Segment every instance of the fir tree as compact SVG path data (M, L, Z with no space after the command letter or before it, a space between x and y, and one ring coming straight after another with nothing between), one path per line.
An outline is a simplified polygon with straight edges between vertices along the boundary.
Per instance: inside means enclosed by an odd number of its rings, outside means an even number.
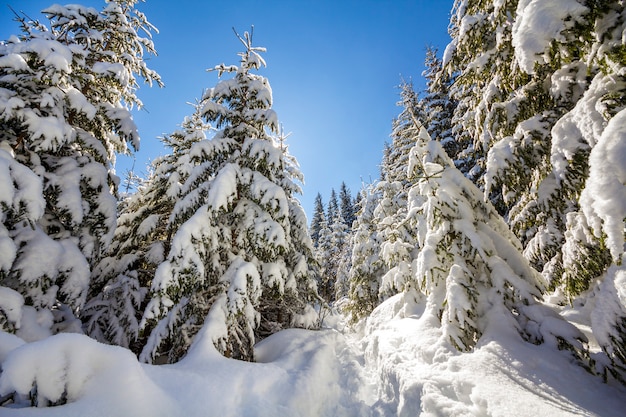
M353 223L355 219L355 215L354 202L349 189L343 181L340 187L339 198L339 208L343 219L348 229L351 229Z
M329 225L333 222L337 215L340 209L338 200L336 192L333 187L331 191L326 213L326 218Z
M338 261L335 285L335 292L334 299L338 300L348 295L349 291L349 271L351 267L351 258L353 238L353 227L355 219L355 205L349 189L346 184L342 182L339 195L339 209L341 217L338 220L343 223L344 227L338 225L337 229L341 229L341 234L335 233L335 240L339 248Z
M318 193L315 199L314 203L313 214L311 222L310 231L312 241L315 248L317 248L319 244L319 237L322 226L322 223L326 220L325 215L323 203L321 194Z
M50 28L19 17L23 31L21 38L13 37L0 45L0 54L5 64L0 67L0 142L14 173L27 169L40 179L28 185L29 190L28 201L11 200L3 217L3 229L11 242L10 259L3 262L2 285L14 289L24 297L26 305L34 307L43 315L55 313L55 332L70 326L77 331L74 317L86 302L92 266L97 263L112 239L116 222L116 194L118 181L113 169L116 152L126 152L139 146L139 136L129 110L141 104L135 93L138 86L137 77L160 84L159 76L146 67L142 54L155 52L149 36L152 28L143 14L134 9L135 0L110 1L101 12L80 5L52 6L43 11L50 21ZM25 181L33 175L24 175L24 180L17 182L19 190L26 187ZM143 30L147 38L138 35Z
M182 187L194 169L190 151L194 144L206 139L206 134L211 128L201 120L200 107L196 105L196 110L192 116L185 119L180 130L164 137L162 141L169 153L154 160L151 165L151 175L137 191L123 202L115 234L107 256L94 268L90 297L82 314L87 334L100 341L131 348L139 354L146 341L140 338L139 323L146 305L146 294L151 285L156 269L164 260L169 251L172 231L168 223L176 203L182 196Z
M355 322L369 315L379 303L379 292L381 285L382 277L386 270L384 263L380 256L381 239L379 235L374 211L380 201L380 193L371 185L360 191L362 196L355 223L351 259L351 267L349 271L349 301L346 309L351 315L351 320Z
M321 225L319 234L318 245L315 251L315 257L320 266L320 273L318 279L318 288L320 296L327 301L332 301L334 294L334 286L336 275L336 270L334 260L335 254L338 249L333 242L333 232L332 227L325 219Z
M433 47L428 47L426 51L426 56L425 61L426 69L422 74L426 79L427 88L424 97L421 98L421 105L424 110L424 124L432 138L440 142L450 157L454 159L459 152L458 144L452 132L452 120L456 103L450 96L450 88L454 80L443 68L442 60L438 56L438 50Z
M422 127L420 120L421 110L418 98L411 83L404 82L401 86L401 101L397 104L402 106L402 111L393 123L392 142L389 148L388 162L383 165L383 179L375 186L381 197L374 212L378 225L378 236L381 242L380 249L380 259L385 263L387 270L380 290L389 294L393 294L403 290L408 279L413 275L412 264L414 258L415 240L412 229L408 227L405 221L407 214L407 197L411 182L407 176L408 170L409 155L418 133Z
M351 239L351 233L340 211L338 211L330 227L331 231L330 244L332 250L324 260L326 267L326 273L329 280L329 292L327 301L335 301L336 297L337 291L341 292L343 287L343 282L346 272L346 258L350 247Z
M619 344L623 337L624 308L615 302L616 296L608 291L614 285L602 283L619 275L615 271L621 257L608 242L608 223L620 224L624 215L597 215L598 201L604 206L621 192L603 183L617 173L613 167L610 174L598 167L615 166L600 142L615 144L614 138L620 136L619 129L612 128L605 132L626 104L623 99L623 41L619 40L624 27L622 2L569 2L557 10L541 2L499 2L457 1L452 23L453 41L446 52L446 68L455 78L451 94L460 101L453 121L458 132L467 131L480 176L469 176L484 187L485 194L508 220L511 228L521 241L525 256L543 275L562 303L611 305L610 327L591 319L593 333L599 332L599 344L610 359L609 364L602 372L622 378L623 372ZM623 229L618 226L613 234L623 237ZM602 155L592 163L591 154ZM602 193L612 189L610 197Z
M334 288L334 297L335 301L342 300L349 296L350 288L350 274L352 259L352 252L354 235L351 232L346 234L344 244L339 256L339 260Z
M182 185L181 194L169 219L172 234L171 247L165 261L157 268L151 288L151 298L143 317L142 326L150 335L140 357L147 362L164 355L170 363L184 354L201 327L206 326L201 336L226 356L248 360L253 359L253 346L258 328L265 322L265 331L297 324L306 326L315 324L304 320L299 316L312 310L310 304L316 297L314 265L311 242L302 208L293 195L301 190L293 180L302 180L295 161L287 153L281 138L274 136L278 130L277 114L271 109L272 95L268 80L252 72L266 64L260 54L266 49L252 46L252 33L245 32L243 37L237 35L245 48L239 66L217 65L215 69L220 77L225 73L234 74L231 79L221 79L215 87L207 90L201 102L203 117L219 130L211 140L200 141L191 148L190 154L196 167Z
M446 73L455 80L450 87L450 96L456 103L452 121L452 131L456 141L457 153L453 158L458 168L475 183L482 187L487 152L495 136L508 135L515 127L505 107L499 105L516 86L525 84L527 78L521 77L512 64L514 54L511 39L512 22L511 17L515 15L517 0L509 0L494 2L475 0L455 0L449 30L452 39L444 54L443 63Z
M558 316L554 311L539 302L544 287L540 276L523 257L521 244L489 202L485 202L481 191L456 168L439 143L431 140L423 128L411 153L409 171L416 184L410 189L408 221L416 228L420 250L416 265L415 281L410 284L412 288L421 290L427 298L427 305L440 320L444 336L459 350L471 350L493 323L508 323L509 328L516 329L523 338L533 343L546 343L556 348L568 348L581 360L586 355L585 336ZM551 324L554 320L560 321L559 327Z

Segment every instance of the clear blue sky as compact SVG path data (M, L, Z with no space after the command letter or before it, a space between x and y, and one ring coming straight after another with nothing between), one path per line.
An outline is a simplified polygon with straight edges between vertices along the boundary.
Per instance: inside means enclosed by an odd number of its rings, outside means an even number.
M150 0L137 6L160 31L154 37L158 57L149 56L149 66L159 72L165 83L164 89L143 87L139 93L146 109L134 113L141 137L141 150L135 154L137 171L145 174L147 162L165 151L156 137L173 131L193 109L187 104L200 97L204 89L214 86L217 81L216 74L204 71L220 63L238 64L238 53L242 46L233 34L233 27L242 33L254 25L254 43L267 48L265 56L268 67L260 72L268 78L273 89L274 107L286 132L292 133L288 140L289 150L298 160L305 177L304 194L299 197L310 219L315 195L320 192L326 205L331 188L338 190L343 180L356 195L362 183L377 179L384 144L389 138L392 120L398 113L398 86L401 77L413 80L418 90L425 88L422 75L426 45L436 46L442 54L449 40L447 28L453 1L425 0L375 1L371 0L271 1L231 1ZM0 7L0 40L20 31L7 4L47 23L39 11L56 2L49 0L5 0ZM120 176L131 166L132 161L119 157L116 171ZM104 0L72 0L70 1L102 9Z

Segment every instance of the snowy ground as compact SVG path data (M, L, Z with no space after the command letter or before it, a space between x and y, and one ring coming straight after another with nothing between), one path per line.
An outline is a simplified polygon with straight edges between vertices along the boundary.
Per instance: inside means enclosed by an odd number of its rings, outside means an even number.
M459 354L449 349L441 341L436 320L420 313L420 309L399 312L400 295L382 304L368 320L355 329L347 328L341 316L333 316L325 322L331 327L321 331L285 330L263 341L256 348L257 364L224 359L208 344L197 343L185 359L177 364L157 366L139 364L129 352L120 348L102 345L84 336L67 334L18 347L3 362L4 373L0 385L0 392L11 388L28 392L33 380L37 380L38 392L50 399L63 386L71 403L51 408L0 408L0 416L272 416L562 416L622 416L626 407L626 388L607 385L569 361L568 357L546 347L522 343L506 329L496 329L492 337L488 334L473 353ZM2 337L0 343L6 349L9 337Z

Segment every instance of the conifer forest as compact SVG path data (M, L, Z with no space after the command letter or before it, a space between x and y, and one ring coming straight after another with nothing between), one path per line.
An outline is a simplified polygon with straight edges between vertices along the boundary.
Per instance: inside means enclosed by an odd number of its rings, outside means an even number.
M398 111L381 154L378 177L352 191L340 177L335 189L319 191L309 217L299 201L304 177L276 111L270 81L258 72L266 66L266 48L255 44L254 29L223 34L239 40L230 63L210 63L218 82L197 88L204 92L181 123L160 139L167 152L151 161L145 178L129 172L121 178L115 172L116 156L136 151L140 144L132 109L142 107L138 87L164 84L147 59L158 51L153 28L137 0L106 0L100 9L74 4L48 6L39 20L16 12L21 31L0 43L0 416L172 415L235 416L440 416L623 415L626 401L626 12L624 0L453 0L448 29L451 40L445 49L427 48L423 91L410 80L399 79Z

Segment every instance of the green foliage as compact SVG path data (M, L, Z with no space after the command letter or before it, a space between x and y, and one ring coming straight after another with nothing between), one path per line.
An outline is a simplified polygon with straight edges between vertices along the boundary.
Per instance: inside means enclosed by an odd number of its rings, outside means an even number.
M0 102L0 138L3 154L10 158L10 169L16 177L14 184L26 194L0 219L18 251L0 284L21 292L27 304L39 310L53 312L61 323L54 324L54 331L76 330L74 316L83 310L86 301L91 271L103 256L112 238L116 221L116 197L118 180L112 168L116 153L138 148L139 138L129 110L141 104L136 95L138 78L161 85L160 77L146 66L143 53L155 53L150 37L152 27L141 13L133 8L135 1L111 1L101 12L80 5L52 6L43 12L50 21L49 27L17 15L23 31L19 42L13 37L2 44L1 55L13 57L18 64L0 67L0 88L3 93ZM56 54L57 60L47 59L50 52ZM41 202L41 210L35 208Z
M361 319L368 316L380 302L381 297L379 296L382 278L386 270L385 264L380 257L381 238L378 231L378 224L374 215L374 211L380 199L380 193L371 186L361 190L362 196L355 224L352 251L352 263L349 273L350 288L348 294L349 300L345 310L351 315L351 320L354 324Z
M209 139L187 132L195 141L184 148L169 158L177 169L167 176L168 195L173 204L167 223L169 250L155 272L141 325L147 339L139 358L147 362L163 359L171 363L181 358L204 326L208 326L202 337L207 337L220 353L238 359L253 360L255 337L264 337L285 327L315 325L302 319L312 303L318 301L315 285L316 269L304 214L294 195L301 190L295 181L302 180L295 159L288 154L272 105L271 91L268 80L253 72L265 63L260 54L266 49L253 46L251 32L239 37L245 47L239 66L218 65L214 69L220 78L216 86L206 91L192 120L216 126L217 132ZM222 78L223 74L231 74L231 78Z

